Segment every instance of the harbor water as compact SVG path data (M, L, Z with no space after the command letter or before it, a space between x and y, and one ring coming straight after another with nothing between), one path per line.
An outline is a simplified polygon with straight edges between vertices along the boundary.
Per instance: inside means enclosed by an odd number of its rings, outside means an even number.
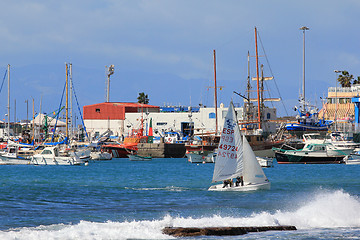
M114 159L110 161L92 162L87 166L34 166L28 165L8 166L4 165L0 166L0 239L151 239L175 239L162 233L163 227L222 227L295 225L298 231L272 231L246 234L241 236L200 236L187 239L360 239L360 165L329 164L319 165L283 165L275 164L273 168L263 169L271 183L271 190L248 192L209 192L214 164L191 164L184 159L155 159L151 161L133 162L126 159Z

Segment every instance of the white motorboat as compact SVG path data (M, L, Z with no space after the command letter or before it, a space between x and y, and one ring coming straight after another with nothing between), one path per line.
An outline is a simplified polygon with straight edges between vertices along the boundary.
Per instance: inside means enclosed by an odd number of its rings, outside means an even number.
M345 156L343 160L344 160L345 164L350 165L359 165L360 163L360 152L359 152Z
M215 164L212 182L224 182L224 184L213 185L207 190L212 191L250 191L262 189L270 189L270 183L263 171L252 149L245 136L241 136L239 127L235 113L233 103L231 102L225 119L224 126L222 131ZM232 184L235 177L238 181L234 184Z
M301 149L291 149L273 148L278 164L299 163L305 164L308 163L318 164L339 163L343 163L343 158L353 152L352 148L335 147L334 145L328 142L322 141L323 142L309 141L311 142L306 142L305 146Z
M194 152L190 152L186 153L186 157L187 157L189 162L194 163L214 163L216 159L217 153L214 151L211 152L207 151L192 151Z
M107 152L97 151L91 151L90 156L91 160L111 160L112 158L112 154Z
M265 157L257 157L259 156L256 157L261 167L273 167L273 158Z
M31 164L38 165L81 165L87 162L81 159L76 155L70 156L60 156L59 152L59 148L57 146L53 146L51 147L45 147L41 152L41 153L33 155L31 158Z
M27 156L23 157L19 155L19 147L17 146L8 144L7 149L6 151L0 154L0 165L25 165L30 164L30 157Z

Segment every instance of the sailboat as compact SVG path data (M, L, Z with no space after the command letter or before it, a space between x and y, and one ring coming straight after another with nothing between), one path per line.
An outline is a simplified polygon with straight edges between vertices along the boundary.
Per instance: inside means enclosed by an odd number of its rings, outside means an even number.
M225 182L222 184L213 185L207 190L212 191L251 191L261 189L270 189L270 183L263 171L252 149L245 136L241 135L234 108L232 100L225 118L224 124L219 145L217 158L215 164L212 182ZM234 185L232 179L235 178L239 180Z

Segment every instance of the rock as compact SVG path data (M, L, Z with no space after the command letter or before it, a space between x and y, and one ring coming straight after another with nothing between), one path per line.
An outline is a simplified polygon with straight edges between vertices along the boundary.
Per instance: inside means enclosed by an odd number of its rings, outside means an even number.
M194 228L171 227L163 228L163 233L169 235L177 237L201 236L227 236L242 235L251 232L274 231L296 230L296 226L263 226L261 227L216 227Z

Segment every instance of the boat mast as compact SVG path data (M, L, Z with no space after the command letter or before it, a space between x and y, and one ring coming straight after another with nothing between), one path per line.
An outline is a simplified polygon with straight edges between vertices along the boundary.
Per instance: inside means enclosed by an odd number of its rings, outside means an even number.
M263 64L261 64L261 72L260 87L260 106L261 112L263 112L264 104L264 78L265 80L263 70Z
M68 109L69 111L68 106L68 65L66 62L66 137L68 140Z
M8 107L8 114L7 112L8 118L8 124L7 128L8 132L8 141L10 138L10 64L8 64L8 104L7 109Z
M257 93L258 111L258 129L261 129L261 119L260 102L260 98L259 81L259 70L258 55L257 38L257 29L255 26L255 39L256 57L256 69L257 87Z
M248 50L248 59L247 57L248 63L248 70L247 87L247 99L246 114L246 118L248 122L250 119L250 102L251 104L250 97L251 86L250 77L250 54Z
M215 135L217 135L218 127L217 109L217 89L216 72L216 54L215 50L213 50L214 62L214 92L215 108L215 118L216 122L215 125L216 123Z
M73 93L72 85L73 87L72 76L72 63L70 63L69 66L69 72L70 78L69 76L70 84L70 135L72 138L73 134L73 126L74 128L73 123L73 103L72 99Z
M35 143L35 125L36 127L35 122L35 111L34 106L35 108L34 99L33 97L32 100L32 108L33 112L32 125L32 141L33 139Z

